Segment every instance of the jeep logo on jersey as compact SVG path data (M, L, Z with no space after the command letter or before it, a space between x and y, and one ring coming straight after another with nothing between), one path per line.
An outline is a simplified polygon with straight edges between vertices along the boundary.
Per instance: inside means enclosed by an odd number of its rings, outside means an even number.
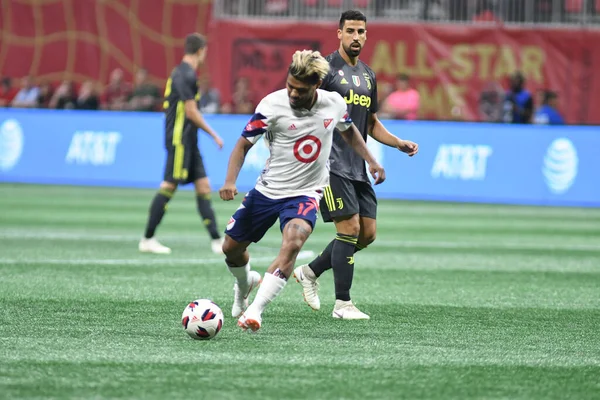
M310 163L314 161L319 157L321 148L321 142L316 136L308 135L304 137L297 140L293 148L294 154L297 160L303 163Z
M356 94L353 89L350 89L346 97L344 97L345 100L347 104L351 104L363 106L367 108L369 108L371 104L371 99L369 96Z
M358 87L360 86L360 80L359 76L353 75L352 76L352 80L355 86Z

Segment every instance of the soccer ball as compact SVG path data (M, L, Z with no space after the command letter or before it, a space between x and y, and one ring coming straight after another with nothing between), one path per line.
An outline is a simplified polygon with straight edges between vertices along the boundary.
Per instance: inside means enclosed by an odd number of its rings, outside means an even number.
M207 340L216 336L222 327L224 318L223 313L219 306L210 300L206 299L199 299L191 302L184 310L182 316L182 323L183 327L190 337L197 340Z

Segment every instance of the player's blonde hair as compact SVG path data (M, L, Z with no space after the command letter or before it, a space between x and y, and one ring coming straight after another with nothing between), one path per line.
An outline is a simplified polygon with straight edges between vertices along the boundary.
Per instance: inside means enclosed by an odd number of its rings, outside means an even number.
M297 51L293 54L292 62L289 67L288 72L295 78L303 82L311 84L316 84L326 76L329 71L329 64L325 58L321 55L319 51L305 50Z

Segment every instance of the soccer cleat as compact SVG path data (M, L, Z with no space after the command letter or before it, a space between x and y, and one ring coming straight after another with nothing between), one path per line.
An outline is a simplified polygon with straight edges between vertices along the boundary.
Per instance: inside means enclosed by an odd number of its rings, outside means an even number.
M171 249L161 244L156 238L152 237L153 238L142 238L139 243L138 248L140 252L148 253L161 254L171 254Z
M350 301L346 301L336 300L333 312L332 313L332 317L337 319L354 320L366 320L370 319L369 315L362 312Z
M262 320L260 314L254 314L244 313L238 320L238 326L245 331L249 329L253 332L255 332L260 329Z
M211 249L214 254L224 254L222 248L224 242L224 238L219 238L217 239L213 239L211 242Z
M318 296L318 284L317 279L312 271L307 264L295 268L293 275L297 282L301 284L303 289L303 296L306 303L314 310L320 310L320 300Z
M232 308L232 317L236 318L241 316L248 306L248 298L251 292L260 285L261 281L261 276L258 272L254 271L248 271L248 287L243 291L241 291L236 281L234 285L234 302Z

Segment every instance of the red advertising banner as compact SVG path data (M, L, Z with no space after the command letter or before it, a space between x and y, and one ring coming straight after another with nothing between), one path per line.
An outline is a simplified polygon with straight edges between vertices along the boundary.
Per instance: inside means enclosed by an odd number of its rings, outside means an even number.
M89 79L106 85L110 72L115 68L121 68L129 81L137 68L147 68L151 78L162 86L171 69L180 61L183 49L183 38L190 32L206 33L213 0L3 0L0 9L0 75L16 78L31 75L39 81L73 80L79 82Z
M398 74L407 73L421 97L420 119L459 119L471 121L480 121L479 100L481 92L494 83L506 88L508 75L518 69L527 77L527 87L533 94L538 88L558 91L561 101L560 109L569 123L600 123L600 77L592 72L600 66L600 51L594 50L600 41L600 31L574 30L523 29L500 27L410 24L403 25L369 23L368 28L368 40L361 57L376 73L379 81L393 82ZM258 99L271 91L284 87L286 70L294 50L308 48L317 49L326 55L339 47L335 23L322 24L314 23L299 24L229 21L212 21L210 35L218 38L218 45L210 50L210 69L213 79L227 102L236 80L241 77L248 77Z
M183 37L190 32L198 31L209 36L208 68L204 72L221 94L224 102L229 102L237 78L249 77L255 99L284 86L286 69L296 49L313 48L327 54L338 48L337 23L278 23L274 21L210 20L211 0L4 0L0 9L0 75L19 78L28 74L45 81L72 80L78 82L89 79L105 85L113 68L122 68L129 80L137 68L145 67L154 81L162 86L166 77L181 58ZM600 77L592 72L600 67L600 30L534 29L509 28L500 26L478 27L472 25L394 24L369 23L367 43L361 57L376 73L379 81L393 82L398 73L409 73L413 85L421 94L420 119L447 119L480 120L478 100L482 91L492 84L506 85L506 76L518 68L525 73L529 91L544 88L559 92L562 113L569 123L600 123Z

